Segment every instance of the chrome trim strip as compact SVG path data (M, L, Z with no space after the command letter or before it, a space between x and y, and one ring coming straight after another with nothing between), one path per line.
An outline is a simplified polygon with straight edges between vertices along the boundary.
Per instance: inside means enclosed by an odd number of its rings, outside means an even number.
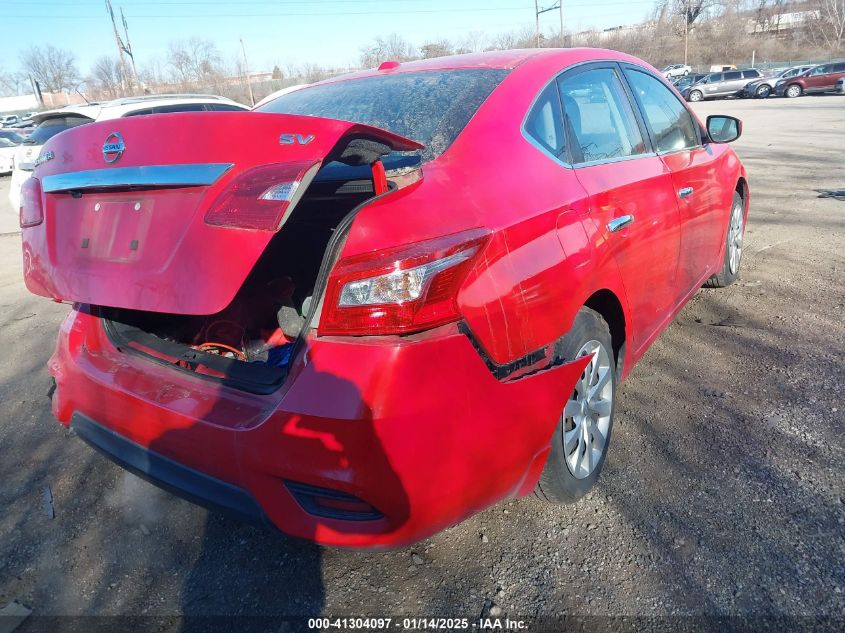
M201 164L152 165L148 166L109 168L50 175L42 177L42 190L47 193L76 190L125 187L190 186L211 185L232 167L233 163L209 163Z

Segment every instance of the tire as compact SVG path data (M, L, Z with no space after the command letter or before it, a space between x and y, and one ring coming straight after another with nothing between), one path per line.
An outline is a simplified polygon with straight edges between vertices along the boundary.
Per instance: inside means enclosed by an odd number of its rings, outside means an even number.
M585 495L595 485L604 463L611 438L617 385L617 374L610 332L607 324L597 312L583 306L579 311L571 330L555 344L555 358L570 360L596 352L562 411L551 442L551 450L535 491L537 497L551 503L573 503ZM594 398L584 398L581 394L595 393ZM568 449L564 442L568 437L570 442ZM593 389L585 388L588 382Z
M790 98L794 98L798 97L802 95L803 91L802 87L798 84L793 84L788 86L784 93L786 97Z
M771 86L765 84L761 84L763 85L758 86L755 92L755 97L760 98L767 98L771 93Z
M690 72L689 70L685 70L683 74L683 76L688 76Z
M738 279L740 270L742 251L742 245L745 226L744 209L744 201L739 193L735 192L733 199L725 240L725 251L720 272L712 277L705 283L705 287L716 288L722 288L731 285ZM732 251L732 241L734 247Z
M703 100L703 93L698 90L694 90L690 92L688 99L691 102L699 102Z

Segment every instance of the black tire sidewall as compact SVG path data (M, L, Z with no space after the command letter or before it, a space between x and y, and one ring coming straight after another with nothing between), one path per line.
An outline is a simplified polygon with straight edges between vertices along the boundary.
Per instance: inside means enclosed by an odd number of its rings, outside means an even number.
M581 347L590 340L599 341L606 349L611 360L611 376L613 397L609 427L604 450L596 467L590 475L581 479L575 477L570 471L566 463L563 445L563 419L558 420L551 442L551 450L539 484L539 495L550 501L561 503L575 502L586 494L595 484L600 474L607 456L612 434L615 410L617 383L618 379L613 351L612 340L608 326L598 313L585 307L580 310L570 331L555 344L555 357L566 362L574 361Z

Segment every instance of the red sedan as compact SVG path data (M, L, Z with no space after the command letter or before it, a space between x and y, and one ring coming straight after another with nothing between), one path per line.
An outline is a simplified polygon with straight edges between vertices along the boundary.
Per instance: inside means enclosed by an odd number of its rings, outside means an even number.
M399 546L421 539L507 497L536 493L552 502L574 502L594 486L608 452L617 385L700 286L726 286L738 277L749 195L744 168L727 143L740 135L742 125L732 117L710 117L703 126L658 71L636 58L605 50L575 49L496 52L404 63L340 77L281 96L253 112L156 115L85 125L50 139L24 188L21 217L26 285L34 293L73 304L48 365L56 383L52 410L59 421L124 467L188 498L326 544L361 547Z

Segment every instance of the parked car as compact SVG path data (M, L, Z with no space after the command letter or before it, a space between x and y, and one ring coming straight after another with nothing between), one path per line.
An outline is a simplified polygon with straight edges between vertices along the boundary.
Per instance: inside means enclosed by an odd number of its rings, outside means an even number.
M26 138L18 132L14 130L8 129L0 129L0 138L6 139L10 141L16 145L21 144Z
M0 174L9 174L12 170L14 152L18 145L18 144L5 137L0 134Z
M279 97L255 111L130 118L75 127L50 139L24 189L21 221L25 280L31 292L73 304L48 367L55 379L52 408L60 423L128 469L193 499L325 544L364 547L398 546L424 538L502 499L533 491L552 502L574 502L594 486L605 461L612 430L618 384L701 285L727 286L739 273L749 196L744 167L727 143L739 136L742 124L732 117L709 116L704 127L657 70L626 54L586 49L534 49L483 53L399 63L324 81Z
M228 99L211 95L152 95L148 96L123 98L108 102L66 107L61 109L46 111L34 114L30 120L38 126L24 141L15 156L15 164L9 194L9 199L14 209L19 208L21 187L23 183L31 174L42 147L47 140L58 133L76 126L93 122L132 116L190 111L244 111L247 107Z
M707 99L723 97L738 96L745 85L748 81L761 77L761 73L756 68L713 73L708 75L698 83L688 87L682 93L688 101L695 102Z
M663 69L662 73L666 78L671 80L676 77L680 77L688 75L692 72L692 68L685 64L673 64L675 65L670 65Z
M707 74L696 73L677 78L672 81L673 84L679 92L702 80Z
M777 96L784 96L792 98L807 94L825 92L833 90L838 80L845 76L845 62L835 62L816 66L802 74L786 79L780 80L775 84L774 91Z
M740 96L747 97L765 98L771 95L773 88L779 80L785 80L799 75L809 70L812 66L803 65L780 70L775 74L768 75L747 83L741 92Z
M731 64L715 64L710 66L710 73L722 72L736 70L736 66Z
M18 123L20 119L17 115L4 115L0 117L0 128L7 127Z

